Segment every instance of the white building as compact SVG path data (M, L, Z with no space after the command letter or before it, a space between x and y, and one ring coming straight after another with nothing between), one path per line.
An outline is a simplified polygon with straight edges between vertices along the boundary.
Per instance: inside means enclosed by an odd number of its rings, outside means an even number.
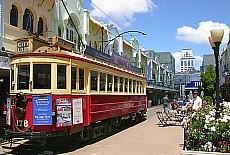
M195 68L195 58L193 54L192 49L182 49L182 51L180 59L180 71L183 72L190 70L194 70Z

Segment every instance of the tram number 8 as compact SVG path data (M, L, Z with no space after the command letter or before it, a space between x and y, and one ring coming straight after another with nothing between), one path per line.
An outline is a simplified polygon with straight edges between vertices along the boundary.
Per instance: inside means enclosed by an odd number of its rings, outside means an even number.
M17 120L17 126L20 127L28 127L28 120Z

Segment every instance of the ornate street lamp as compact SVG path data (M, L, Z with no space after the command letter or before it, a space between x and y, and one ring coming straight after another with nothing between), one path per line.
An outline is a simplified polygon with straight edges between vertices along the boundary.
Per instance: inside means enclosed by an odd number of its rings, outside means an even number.
M214 29L210 31L211 35L211 37L209 37L209 42L214 52L215 58L216 70L215 68L216 76L216 116L217 118L220 117L220 107L219 90L219 61L218 63L219 57L219 47L223 38L224 34L224 29Z
M109 40L108 41L108 42L105 46L104 51L105 53L106 48L109 44L111 42L117 38L121 36L126 33L134 32L139 33L143 35L147 35L145 33L140 31L134 30L129 30L131 31L126 31Z

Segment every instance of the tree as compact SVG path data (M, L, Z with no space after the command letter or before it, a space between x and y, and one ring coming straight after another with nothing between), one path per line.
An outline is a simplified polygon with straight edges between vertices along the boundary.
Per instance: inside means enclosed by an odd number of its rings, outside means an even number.
M205 96L210 96L213 100L214 102L215 92L215 88L216 78L216 74L215 74L213 65L209 65L207 68L206 72L202 73L201 74L201 78L203 89Z

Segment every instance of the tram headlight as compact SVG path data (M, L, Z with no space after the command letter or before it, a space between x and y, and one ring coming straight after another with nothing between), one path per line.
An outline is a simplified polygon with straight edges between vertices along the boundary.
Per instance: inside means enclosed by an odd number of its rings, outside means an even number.
M18 118L24 118L26 115L26 110L25 109L27 105L27 101L24 97L23 93L18 93L16 96L16 112L15 113Z

